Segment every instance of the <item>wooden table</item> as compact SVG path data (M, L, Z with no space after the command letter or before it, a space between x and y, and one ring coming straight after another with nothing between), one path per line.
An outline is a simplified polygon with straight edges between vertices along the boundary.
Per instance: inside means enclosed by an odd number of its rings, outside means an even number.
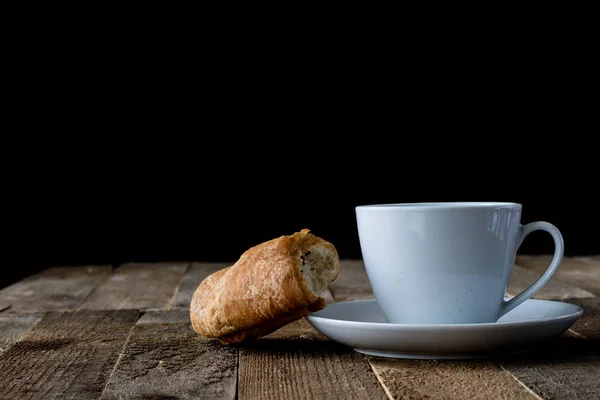
M253 343L237 347L220 345L217 341L200 337L190 327L188 309L193 291L204 278L225 265L200 263L126 264L118 267L94 266L51 268L0 291L0 399L54 398L59 399L199 399L384 399L388 398L577 399L599 399L600 393L600 257L567 257L551 282L534 297L569 301L584 307L584 316L561 337L541 344L529 353L499 360L473 361L417 361L366 357L319 334L303 318ZM329 302L372 297L362 261L344 259L340 277L330 286ZM548 264L549 256L519 256L509 288L509 294L518 293L531 283Z

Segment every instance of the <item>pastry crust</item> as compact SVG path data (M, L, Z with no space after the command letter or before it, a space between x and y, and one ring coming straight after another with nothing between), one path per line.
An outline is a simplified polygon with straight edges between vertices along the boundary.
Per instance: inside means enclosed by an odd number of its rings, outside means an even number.
M334 245L314 235L307 228L288 236L283 236L265 242L246 250L235 264L217 271L200 283L193 296L190 309L190 316L193 328L197 333L207 337L217 338L224 344L238 343L268 334L291 322L306 316L310 313L324 308L328 304L318 291L327 288L327 284L336 279L340 271L339 257Z

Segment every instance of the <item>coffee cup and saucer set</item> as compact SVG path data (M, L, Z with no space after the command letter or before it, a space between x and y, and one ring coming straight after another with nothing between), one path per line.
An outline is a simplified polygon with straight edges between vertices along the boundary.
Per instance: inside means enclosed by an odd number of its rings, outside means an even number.
M334 303L306 317L312 326L330 339L346 345L363 354L382 357L416 359L470 359L485 358L527 351L540 342L561 335L584 313L579 306L563 302L531 299L550 280L562 261L564 250L563 238L559 230L550 222L521 223L522 204L503 202L440 202L361 205L355 208L360 245L367 274L375 299ZM555 246L554 256L545 272L523 292L509 299L506 293L517 251L525 238L535 230L545 231L553 237Z

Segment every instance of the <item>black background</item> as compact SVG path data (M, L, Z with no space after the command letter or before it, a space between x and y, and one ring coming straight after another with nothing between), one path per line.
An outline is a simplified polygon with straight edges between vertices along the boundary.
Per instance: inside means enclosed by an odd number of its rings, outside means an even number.
M460 141L475 146L466 150L452 139L443 140L453 151L431 139L409 143L398 137L359 136L341 139L305 134L283 144L275 144L281 137L262 137L258 144L254 138L241 146L231 146L232 138L207 140L204 136L179 147L180 152L172 152L162 145L143 149L127 148L81 153L81 149L61 153L60 157L47 159L46 168L21 175L14 190L15 208L6 214L15 222L6 248L7 260L3 267L2 284L6 285L49 266L97 264L118 264L129 261L234 261L248 248L263 241L306 228L333 243L342 258L361 258L353 207L361 204L422 201L513 201L523 204L522 223L542 220L552 222L563 232L566 255L600 254L597 229L599 221L596 211L598 198L595 192L595 162L586 156L570 162L551 156L553 150L527 150L519 156L519 145L506 152L501 143L491 151L465 138ZM553 243L549 234L538 232L529 236L520 249L521 254L553 253ZM422 150L433 143L438 152Z
M241 37L184 42L144 39L128 45L116 38L109 47L104 36L75 43L71 31L58 41L42 35L31 37L27 46L15 43L7 106L3 152L3 253L0 287L52 265L120 264L129 261L235 261L249 246L306 228L336 245L341 258L361 258L353 208L359 204L424 201L510 201L523 203L522 223L543 220L554 223L564 234L566 255L599 254L597 109L593 79L597 72L588 58L593 54L578 40L566 40L561 30L554 35L506 49L492 46L466 45L461 49L441 37L398 53L385 47L373 48L373 42L345 42L345 50L296 53L289 47L267 47L261 51ZM536 232L524 242L520 253L551 253L554 247L549 235Z

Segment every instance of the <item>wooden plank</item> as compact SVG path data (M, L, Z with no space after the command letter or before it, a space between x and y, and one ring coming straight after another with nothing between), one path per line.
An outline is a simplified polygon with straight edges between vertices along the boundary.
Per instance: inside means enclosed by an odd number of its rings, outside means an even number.
M600 297L590 299L573 299L568 302L576 303L584 307L584 314L571 329L575 334L568 333L546 343L540 344L531 352L501 362L503 367L544 399L583 399L600 398L600 386L597 381L600 374Z
M204 263L194 262L188 269L183 278L177 292L172 305L172 309L189 309L193 294L200 284L205 278L230 264L224 263Z
M222 399L235 399L236 395L237 363L238 357L236 348L232 346L224 346L216 341L203 338L194 332L189 321L189 310L174 310L159 312L148 312L137 323L115 370L110 379L102 396L102 400L130 398L151 399L195 399L199 398Z
M319 333L303 318L288 325L269 335L240 347L238 387L239 400L252 399L278 400L283 399L386 399L386 395L378 383L368 364L363 356L349 348L331 341Z
M579 260L589 264L592 264L596 266L596 268L600 268L600 256L588 256L584 257L573 257L577 260Z
M134 310L121 311L79 311L62 313L56 312L47 313L22 339L0 355L0 398L13 399L78 399L99 398L129 335L140 314Z
M582 307L584 311L584 315L572 326L571 330L575 332L578 336L590 339L591 340L600 340L600 298L595 298L593 299L570 299L569 303L577 304Z
M8 313L4 314L0 314L0 354L12 345L21 339L21 337L25 334L41 319L42 315L29 313L27 314L10 314Z
M591 256L579 257L585 259L589 262L596 263L596 264L600 263L600 255L589 255Z
M554 275L552 279L564 283L579 287L588 291L600 297L600 268L597 264L584 261L574 257L565 257ZM543 273L547 268L552 258L551 255L532 256L530 255L518 255L516 259L516 264L539 273Z
M398 399L486 399L539 399L536 395L522 385L499 366L491 362L477 361L449 361L403 360L367 357L380 381L385 387L391 398Z
M551 300L565 300L573 298L591 298L596 297L593 293L567 283L563 283L556 280L551 280L532 298ZM508 295L512 297L517 295L526 289L540 277L540 273L522 267L514 264L508 289Z
M163 310L169 308L178 287L190 263L156 263L152 264L130 263L119 267L97 287L81 305L79 309L97 310L114 309Z
M31 276L4 289L0 290L0 303L11 306L6 312L32 312L55 311L74 310L80 305L98 284L110 274L112 266L82 266L80 267L53 267Z
M330 284L330 289L336 301L340 301L375 298L362 260L340 260L340 273L337 279Z

